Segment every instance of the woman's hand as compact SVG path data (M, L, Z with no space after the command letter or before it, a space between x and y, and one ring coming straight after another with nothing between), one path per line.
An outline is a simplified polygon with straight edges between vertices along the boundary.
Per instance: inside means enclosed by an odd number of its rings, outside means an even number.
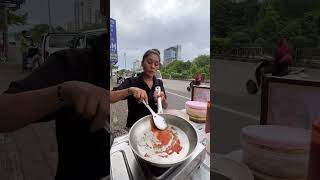
M74 109L85 118L93 121L91 126L91 130L94 130L102 128L106 126L109 126L109 122L106 121L109 120L109 117L110 112L109 108L110 94L107 90L89 83L77 81L70 81L62 83L62 97L67 105L72 105L76 108Z
M134 98L136 98L139 102L140 103L144 100L148 105L148 97L146 91L142 89L135 87L130 87L129 90L129 94L134 96Z
M163 91L160 92L160 95L157 94L159 93L155 91L153 95L155 102L157 102L158 97L161 97L161 102L164 102L166 99L165 95Z
M157 98L160 97L161 97L161 101L162 107L163 109L167 109L168 106L166 96L162 90L160 93L160 95L157 95L159 94L155 91L153 95L153 96L155 100L155 102L157 102Z

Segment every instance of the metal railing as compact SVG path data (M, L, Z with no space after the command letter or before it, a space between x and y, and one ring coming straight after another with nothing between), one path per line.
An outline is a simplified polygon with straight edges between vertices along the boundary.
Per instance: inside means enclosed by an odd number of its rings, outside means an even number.
M213 53L214 57L216 55L222 56L220 55L232 57L253 58L274 54L271 52L274 51L270 48L256 47L233 47L235 48L223 49L213 49Z

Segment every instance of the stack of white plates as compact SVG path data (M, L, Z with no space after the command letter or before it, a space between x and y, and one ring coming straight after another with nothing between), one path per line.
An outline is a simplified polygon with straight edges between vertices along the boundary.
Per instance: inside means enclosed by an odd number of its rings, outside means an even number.
M213 179L222 180L254 180L254 178L251 172L247 166L241 163L237 162L222 155L216 154L212 154L213 158L212 157L213 162L211 168L210 166L211 172L211 177L213 177Z
M242 129L241 136L241 143L243 150L243 162L247 164L250 168L254 170L256 175L268 179L267 177L277 179L288 179L292 180L305 178L307 173L308 157L309 152L310 132L305 129L281 126L265 125L260 125L256 126L249 126Z

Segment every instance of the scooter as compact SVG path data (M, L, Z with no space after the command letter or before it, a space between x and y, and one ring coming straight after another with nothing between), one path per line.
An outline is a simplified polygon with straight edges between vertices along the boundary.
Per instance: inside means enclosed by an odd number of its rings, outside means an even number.
M35 46L34 41L29 37L31 42L30 46L27 49L27 54L25 58L24 60L23 58L23 72L30 72L32 71L41 65L40 59L39 48Z
M273 68L274 60L271 56L265 56L254 68L254 70L252 74L250 76L246 83L246 88L248 93L253 95L258 93L261 89L262 84L262 80L263 76L267 74L272 72ZM305 71L305 68L298 68L294 70L293 69L292 67L289 67L289 73L285 76L297 75L297 77L302 78L307 78L308 76L302 73Z
M250 76L246 83L246 88L249 94L256 94L259 90L261 87L263 74L264 76L267 71L267 73L272 71L273 59L273 58L268 56L266 57L261 59L261 62L260 62L255 66L252 74L250 74Z
M26 71L30 72L32 71L41 65L40 59L39 50L37 47L33 46L32 46L28 48L28 51L26 59L26 66L25 64Z
M187 91L190 92L192 88L196 83L194 79L193 82L192 80L187 88Z

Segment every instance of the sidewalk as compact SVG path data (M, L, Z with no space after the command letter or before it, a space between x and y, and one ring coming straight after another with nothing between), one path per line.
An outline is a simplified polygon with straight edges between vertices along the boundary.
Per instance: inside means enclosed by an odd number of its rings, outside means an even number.
M57 149L55 133L55 126L54 121L50 122L33 124L11 133L0 133L0 180L23 180L54 179L57 165ZM20 69L5 65L3 66L0 65L0 89L1 93L6 89L11 81L23 78L26 74L21 73Z
M127 102L128 101L124 100L110 105L111 113L110 117L111 117L112 122L111 123L111 131L115 130L116 129L120 129L125 127L126 125L127 117L128 113ZM112 91L112 88L117 86L118 85L114 82L111 82L110 87Z

